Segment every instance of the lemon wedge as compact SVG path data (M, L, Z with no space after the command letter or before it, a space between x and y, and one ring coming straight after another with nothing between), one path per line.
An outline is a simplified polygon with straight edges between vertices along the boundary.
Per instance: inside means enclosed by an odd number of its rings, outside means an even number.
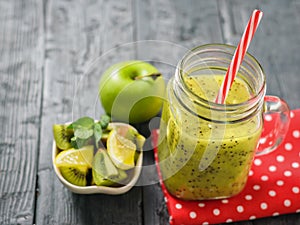
M135 159L136 146L133 142L133 141L125 137L118 133L116 129L113 129L109 134L107 141L107 150L109 155L115 166L119 168L119 169L126 170L133 168L135 166L134 157Z
M88 145L83 147L79 149L74 149L74 148L60 152L56 157L55 159L55 163L57 167L75 167L80 168L85 167L92 168L92 164L94 152L94 148L92 145Z

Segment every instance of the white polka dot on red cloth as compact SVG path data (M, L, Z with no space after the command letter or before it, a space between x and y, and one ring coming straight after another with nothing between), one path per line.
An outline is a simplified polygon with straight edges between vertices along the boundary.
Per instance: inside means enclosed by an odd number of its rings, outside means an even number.
M300 166L298 162L293 162L292 165L293 168L299 168L299 166Z
M202 225L209 225L209 223L207 222L203 222Z
M214 215L216 216L220 215L220 210L218 209L214 209L213 212Z
M271 215L276 216L281 215L277 212L275 212Z
M224 199L223 198L222 203L226 204L230 201L228 199Z
M252 195L247 195L246 194L245 199L249 201L250 200L252 200Z
M284 185L284 181L280 180L279 180L275 183L279 186L283 186Z
M253 170L250 170L248 175L251 176L253 176L254 173Z
M237 208L237 212L241 213L244 212L244 207L242 205L238 205L240 206L237 206L236 210Z
M255 159L254 162L254 163L256 166L260 166L262 163L263 162L259 159Z
M273 165L269 166L269 171L271 172L275 172L277 169L277 167Z
M224 222L229 223L233 222L233 220L232 219L228 219Z
M196 212L192 211L189 213L189 215L191 219L195 219L197 216Z
M284 206L286 207L290 207L291 205L291 200L287 199L285 200L284 201Z
M182 205L178 203L174 206L178 209L181 209L182 207Z
M283 162L285 160L284 156L280 155L279 154L276 158L277 161L279 162Z
M292 192L296 194L300 193L300 191L299 187L293 187L292 190Z
M266 210L268 207L267 203L264 202L260 204L260 207L262 210Z
M300 209L298 209L297 208L296 213L300 213Z
M268 192L269 196L274 197L276 196L276 192L273 190L271 190Z
M288 177L292 176L292 172L287 170L288 171L284 171L284 176Z
M260 188L260 185L254 185L253 188L255 190L260 190L261 186Z
M289 151L293 149L293 147L291 143L286 143L284 146L285 150Z
M253 220L256 219L256 216L251 216L250 215L249 220Z
M202 208L206 206L205 205L204 203L199 203L198 206Z
M266 181L270 178L266 175L262 175L264 176L261 176L261 180L264 181Z
M300 138L300 131L298 130L294 130L292 135L293 135L294 138Z

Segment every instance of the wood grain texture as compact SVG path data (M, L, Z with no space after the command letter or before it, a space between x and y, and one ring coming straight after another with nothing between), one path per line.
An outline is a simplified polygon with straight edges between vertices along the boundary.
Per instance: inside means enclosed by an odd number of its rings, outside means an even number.
M0 7L1 11L0 16L0 103L0 184L0 224L33 224L34 220L37 161L39 147L38 142L40 123L41 93L43 81L42 73L43 61L43 27L42 2L34 1L0 1Z
M36 219L36 224L133 224L142 224L141 197L142 193L139 187L135 188L126 194L119 196L93 195L81 195L73 194L62 185L55 176L51 163L52 129L52 123L63 123L77 118L84 115L99 118L101 111L98 101L98 83L101 75L97 68L103 69L107 64L120 59L121 55L134 55L132 50L118 52L117 46L129 42L133 42L133 28L132 1L70 1L50 0L46 2L45 11L46 48L45 53L45 83L43 95L43 115L42 122L39 167L38 176L39 194L37 202ZM114 54L107 54L110 49L114 49ZM102 58L103 53L107 56Z
M164 225L169 224L169 217L153 163L153 155L151 143L147 140L144 162L145 167L138 185L128 193L120 196L92 195L77 195L64 188L54 174L51 161L52 133L52 124L66 122L85 115L97 118L104 112L98 100L98 83L102 72L113 63L130 59L139 59L151 62L160 69L167 81L174 74L175 66L185 52L195 46L213 42L237 44L253 8L263 9L264 16L249 49L262 65L266 73L268 86L267 93L279 96L285 99L292 108L299 108L300 82L298 74L300 70L300 2L296 0L254 0L250 1L230 0L115 0L111 1L107 0L13 0L0 2L0 182L0 224L8 225L13 224L59 224L85 224ZM233 223L233 225L300 225L300 213ZM160 119L156 118L149 123L141 124L137 127L149 138L149 127L157 127Z

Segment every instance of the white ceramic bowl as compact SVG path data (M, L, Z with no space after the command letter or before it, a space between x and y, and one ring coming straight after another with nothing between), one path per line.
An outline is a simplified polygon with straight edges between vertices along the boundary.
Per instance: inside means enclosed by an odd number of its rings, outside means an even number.
M140 175L142 169L143 155L143 151L140 152L139 157L135 166L129 173L129 179L127 183L122 186L118 187L112 187L100 186L92 185L83 187L74 185L69 182L62 176L60 171L59 169L55 164L55 159L57 155L59 150L58 149L55 141L53 141L52 154L52 162L54 170L57 176L63 185L65 186L71 191L75 193L82 194L98 194L96 193L103 194L116 195L125 193L131 189L136 183Z

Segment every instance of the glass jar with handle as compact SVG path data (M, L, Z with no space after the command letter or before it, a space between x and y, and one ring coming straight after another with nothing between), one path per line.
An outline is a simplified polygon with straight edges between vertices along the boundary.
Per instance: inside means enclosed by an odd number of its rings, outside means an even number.
M289 108L285 102L277 97L271 96L265 96L266 90L265 76L262 68L255 58L249 54L246 55L227 97L224 104L218 104L214 102L234 52L234 47L222 44L210 44L195 48L186 54L177 66L175 76L169 80L167 88L167 99L164 104L161 119L158 152L160 169L166 187L171 194L179 198L188 200L211 199L230 197L241 192L246 183L249 171L255 154L263 154L271 152L280 144L286 133L289 123ZM269 113L277 113L274 129L268 133L275 141L265 149L258 143L263 129L263 115Z

